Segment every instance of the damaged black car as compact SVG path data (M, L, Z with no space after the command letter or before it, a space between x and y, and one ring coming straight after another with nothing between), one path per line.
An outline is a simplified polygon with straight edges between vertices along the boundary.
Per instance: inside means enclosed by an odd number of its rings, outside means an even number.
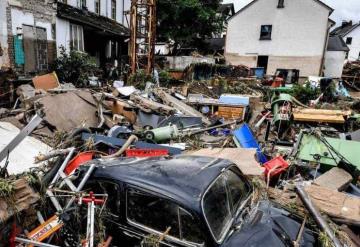
M149 246L148 241L157 241L157 246L182 246L186 247L217 246L294 246L295 241L300 246L317 246L317 234L306 228L302 230L301 223L288 212L275 206L267 200L253 200L253 187L237 166L226 160L205 157L187 156L178 156L173 158L121 159L103 160L97 160L97 167L86 185L86 189L99 193L107 193L108 197L102 217L105 224L107 234L113 238L112 246ZM82 166L82 170L86 170L86 166Z

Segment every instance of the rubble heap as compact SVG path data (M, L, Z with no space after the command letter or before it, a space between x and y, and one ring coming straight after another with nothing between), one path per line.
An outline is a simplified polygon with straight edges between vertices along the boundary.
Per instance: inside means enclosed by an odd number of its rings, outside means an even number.
M277 246L359 246L360 211L359 162L357 152L360 148L359 112L345 106L335 110L323 106L344 98L340 93L313 83L314 99L301 103L294 95L292 89L274 88L262 85L260 80L250 77L244 79L243 67L229 69L234 72L214 75L211 68L210 80L185 82L182 86L164 88L149 82L141 89L116 81L103 87L77 88L59 83L50 84L37 78L31 83L20 86L17 90L18 99L14 107L1 110L0 130L9 138L1 138L0 165L0 215L1 243L12 244L17 243L38 245L42 243L59 246L115 246L126 241L113 224L117 222L127 222L126 232L131 229L141 245L158 246L160 242L183 241L181 236L174 238L177 226L163 225L155 231L148 231L141 225L152 226L151 217L165 220L173 215L161 215L180 199L187 204L175 209L185 211L176 217L187 219L188 240L203 241L207 237L196 231L198 223L187 217L192 214L190 202L196 198L191 193L203 196L203 203L213 200L209 209L222 209L216 198L218 191L210 188L222 175L225 183L235 176L237 182L228 186L236 186L232 196L237 197L239 190L249 197L242 196L239 219L232 223L237 240L234 246L249 244L247 236L253 236L251 244L255 245L260 241L270 241ZM178 200L164 206L164 202L171 199L171 195L178 196ZM251 226L255 225L264 236L258 238ZM156 187L157 191L145 196L143 188L152 191ZM121 186L113 181L114 176L122 181ZM169 195L154 199L163 193Z

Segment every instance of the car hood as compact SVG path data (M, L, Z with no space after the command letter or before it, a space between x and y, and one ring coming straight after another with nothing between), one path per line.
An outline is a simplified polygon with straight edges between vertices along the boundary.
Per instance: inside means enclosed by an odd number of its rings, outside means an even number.
M259 203L257 210L251 214L240 230L233 232L224 242L221 246L231 247L246 246L253 247L264 246L268 247L273 246L279 247L284 246L293 246L293 243L296 239L301 227L301 223L298 222L290 217L290 214L286 211L275 207L269 202L265 201ZM309 229L305 228L300 242L300 246L314 246L316 242L316 238L312 232Z

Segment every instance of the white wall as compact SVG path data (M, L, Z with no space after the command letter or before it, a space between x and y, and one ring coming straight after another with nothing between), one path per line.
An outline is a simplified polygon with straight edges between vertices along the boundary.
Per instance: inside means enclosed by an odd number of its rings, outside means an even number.
M22 28L22 25L27 25L34 26L34 24L36 24L37 27L41 27L46 29L47 36L47 40L52 41L54 40L52 36L52 24L49 22L45 22L37 21L34 23L34 18L33 14L28 12L24 12L21 10L15 8L11 8L12 24L12 35L16 35L17 33L17 29L18 27Z
M345 60L346 52L342 51L327 51L326 54L324 67L325 65L324 75L325 77L340 78L342 77L343 69Z
M347 37L352 37L352 44L347 46L350 48L348 59L350 61L354 61L359 59L360 47L360 27L357 27L357 28L344 37L344 41L346 42Z
M8 52L8 44L7 37L8 39L7 32L7 20L6 13L7 1L0 1L0 43L3 54L4 55L0 56L0 70L2 66L3 67L10 67L10 64Z
M58 18L56 18L56 38L57 54L59 57L60 53L60 49L59 49L62 45L68 52L70 49L70 22L66 20Z
M277 8L278 0L257 0L256 2L229 20L227 31L226 42L225 55L236 56L256 56L261 55L279 57L313 57L315 61L320 61L323 55L325 42L327 33L329 10L313 0L285 0L285 8ZM261 25L272 25L272 40L260 40L260 33ZM252 66L256 66L257 61L253 59L249 59ZM319 64L317 71L320 67L320 62L316 62Z
M126 17L122 15L124 11L130 10L131 2L131 0L116 0L116 21L121 24L127 26ZM111 0L100 0L100 5L101 3L100 9L100 13L101 15L106 17L111 18ZM86 5L89 11L94 12L95 12L95 1L93 0L86 0ZM77 7L77 0L67 0L68 4L74 7Z
M193 63L206 63L215 64L215 59L211 57L203 57L183 56L166 56L167 61L169 64L170 69L176 69L183 70L188 66Z

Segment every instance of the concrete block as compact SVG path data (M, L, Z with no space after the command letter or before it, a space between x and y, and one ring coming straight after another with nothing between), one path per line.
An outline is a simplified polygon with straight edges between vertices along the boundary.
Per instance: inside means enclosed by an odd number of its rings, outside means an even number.
M352 176L344 170L340 168L336 167L321 175L316 180L315 178L314 184L334 190L341 191L345 190L351 182L352 180Z

